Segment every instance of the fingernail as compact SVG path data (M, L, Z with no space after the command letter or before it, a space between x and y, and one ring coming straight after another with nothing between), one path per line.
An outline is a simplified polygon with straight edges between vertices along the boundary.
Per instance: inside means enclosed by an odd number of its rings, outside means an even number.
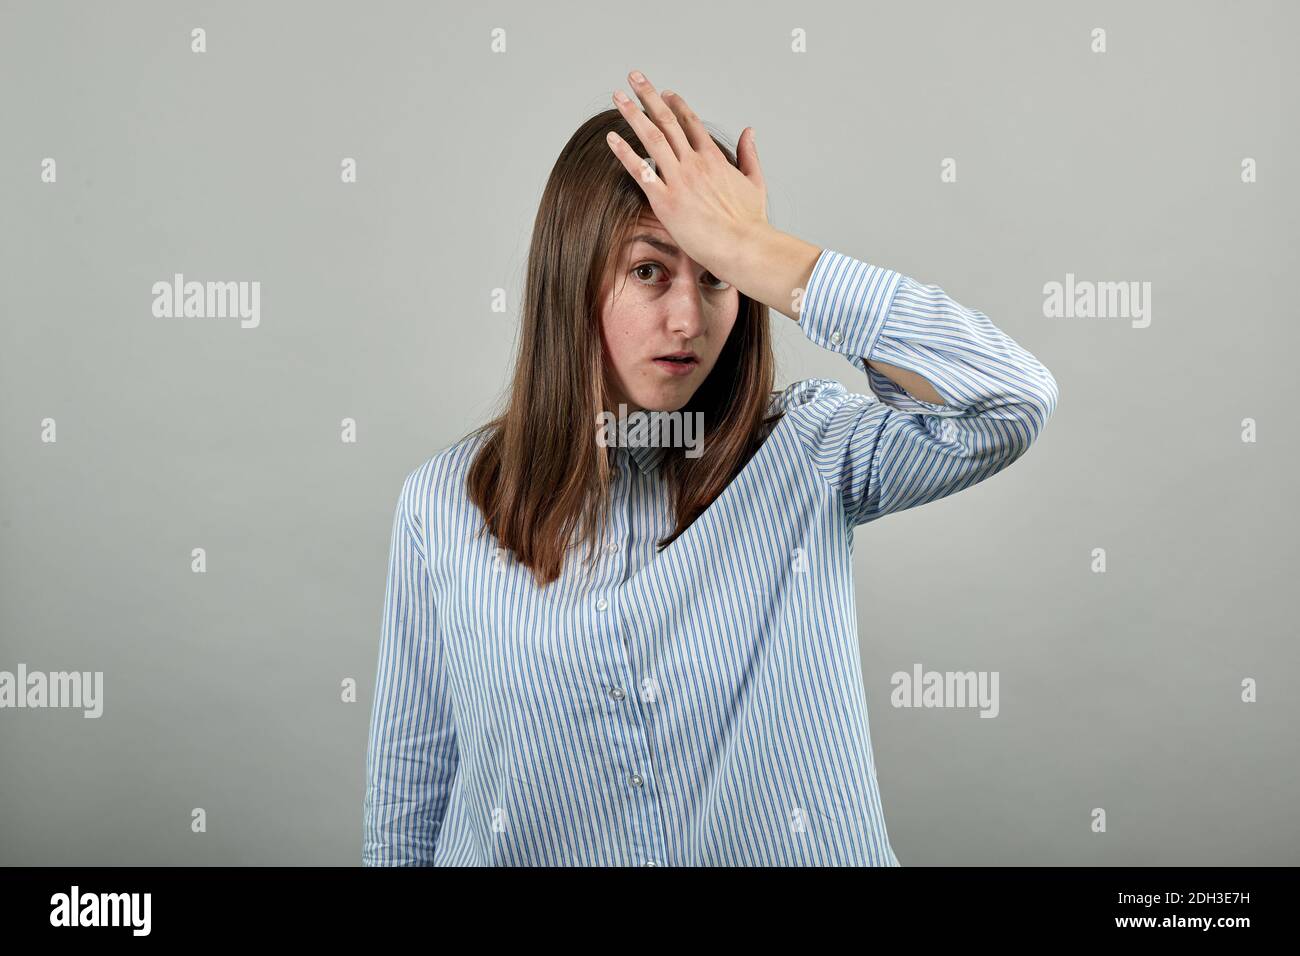
M638 83L646 81L644 76L639 70L631 72L631 78Z
M629 101L627 96L620 90L616 90L614 93L614 97L617 101L621 103L625 103Z
M661 92L661 97L665 99L675 95L672 90L665 90Z

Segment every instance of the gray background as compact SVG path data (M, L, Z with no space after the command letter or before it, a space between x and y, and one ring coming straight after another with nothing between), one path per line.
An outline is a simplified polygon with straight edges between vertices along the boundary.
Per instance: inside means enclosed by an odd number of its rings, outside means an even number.
M1294 622L1297 315L1288 289L1297 258L1295 5L1282 3L568 4L113 4L0 4L0 310L0 669L105 671L104 717L65 710L0 710L0 862L11 864L358 864L363 768L393 505L406 473L491 414L508 380L529 231L546 177L565 139L640 67L659 88L674 88L731 142L754 125L777 228L941 286L959 302L982 311L1053 370L1062 402L1039 443L1005 473L958 495L858 529L858 613L874 745L891 839L902 864L1298 864L1297 629ZM927 669L1000 671L1001 714L891 708L889 676L918 662ZM179 271L191 279L261 281L261 327L242 330L237 319L154 319L150 285ZM1153 320L1044 318L1042 286L1069 273L1093 281L1151 281ZM775 314L780 384L819 374L868 390L848 364ZM359 183L339 183L341 157L358 159ZM191 27L208 29L208 53L189 53ZM1242 677L1259 680L1259 703L1239 701ZM44 156L58 160L58 185L39 182ZM190 808L207 809L208 833L190 833ZM358 444L339 441L341 418L358 420ZM207 574L190 572L190 548L207 548ZM1259 182L1240 183L1242 157L1258 160ZM1089 832L1091 808L1107 809L1108 833ZM495 287L509 290L509 315L488 308ZM1109 52L1090 52L1090 30L1107 28ZM44 417L58 420L58 444L39 442ZM940 183L939 162L956 157L958 182ZM490 52L491 28L507 30L508 53ZM808 53L789 52L793 28L808 31ZM345 677L359 682L358 703L338 700ZM1240 441L1244 417L1258 420L1258 443ZM1107 549L1107 574L1089 570L1097 547Z

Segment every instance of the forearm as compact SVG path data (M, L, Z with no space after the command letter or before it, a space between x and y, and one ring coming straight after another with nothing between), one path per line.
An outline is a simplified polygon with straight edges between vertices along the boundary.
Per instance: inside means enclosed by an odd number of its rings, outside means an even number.
M917 373L871 359L867 359L868 366L884 375L905 391L919 400L938 404L946 404L946 401L926 379Z
M737 253L716 275L749 297L798 322L798 307L814 267L823 250L819 247L767 225L745 240L732 244ZM942 405L945 400L925 378L916 373L874 360L868 360L867 364L917 399Z

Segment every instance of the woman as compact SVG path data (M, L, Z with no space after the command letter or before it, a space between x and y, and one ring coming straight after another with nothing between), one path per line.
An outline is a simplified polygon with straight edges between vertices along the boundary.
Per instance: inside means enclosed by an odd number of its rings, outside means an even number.
M906 276L797 239L770 227L752 128L731 155L682 101L632 73L629 78L645 110L625 97L584 124L566 144L546 185L531 242L518 362L505 414L428 459L406 478L396 510L367 761L363 864L376 865L900 865L888 839L871 747L856 627L851 554L855 526L954 493L1002 470L1027 450L1056 406L1057 386L1049 371L981 314ZM872 395L815 377L774 393L769 309L793 319L812 342L847 357ZM664 447L662 427L636 443L599 424L628 409L703 422L702 443Z

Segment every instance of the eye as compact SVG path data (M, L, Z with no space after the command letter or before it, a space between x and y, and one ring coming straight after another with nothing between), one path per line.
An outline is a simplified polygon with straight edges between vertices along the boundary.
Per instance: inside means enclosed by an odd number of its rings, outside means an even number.
M712 273L706 272L704 278L706 284L710 286L713 291L723 291L730 288L729 284L713 276ZM634 267L631 271L633 275L639 278L643 270L658 270L663 271L663 266L656 262L645 262ZM645 281L644 284L654 284L656 283Z
M651 262L647 262L636 266L632 269L632 275L637 275L647 269L655 269L662 270L662 266L657 263Z

